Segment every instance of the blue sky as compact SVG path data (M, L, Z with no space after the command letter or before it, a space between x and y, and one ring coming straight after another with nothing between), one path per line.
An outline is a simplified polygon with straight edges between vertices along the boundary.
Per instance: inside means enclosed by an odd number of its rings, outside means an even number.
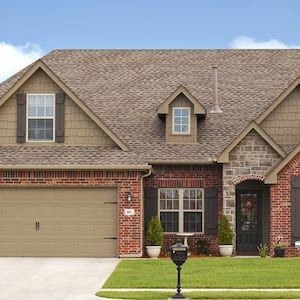
M300 48L300 0L143 0L27 0L10 0L1 2L0 13L0 81L36 59L54 49L149 49L168 49L172 48L189 49L272 48Z

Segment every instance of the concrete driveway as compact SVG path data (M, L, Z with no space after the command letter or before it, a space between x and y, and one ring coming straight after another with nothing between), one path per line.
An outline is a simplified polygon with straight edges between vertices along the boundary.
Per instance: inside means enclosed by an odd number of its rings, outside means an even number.
M101 287L119 262L117 258L29 258L12 258L0 257L0 300L94 300L101 299L94 295Z

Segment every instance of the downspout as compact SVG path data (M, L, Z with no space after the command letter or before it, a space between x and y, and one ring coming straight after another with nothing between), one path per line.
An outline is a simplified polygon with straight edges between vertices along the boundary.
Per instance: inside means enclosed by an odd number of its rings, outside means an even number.
M142 229L144 228L143 224L144 218L144 187L143 182L144 184L144 178L147 177L151 176L152 172L152 165L151 167L147 173L141 176L141 218L140 222L141 226ZM143 230L141 230L140 233L140 248L141 250L139 256L142 257L143 253Z
M143 223L143 219L144 215L143 216L144 208L144 204L143 206L144 201L143 184L144 178L150 176L152 173L152 167L153 166L149 165L150 168L149 168L147 173L142 175L141 176L141 188L140 192L141 196L140 198L141 200L140 209L141 207L140 221L140 225L144 224ZM140 231L140 252L136 254L128 254L120 255L119 258L127 258L142 257L143 255L143 230L141 230ZM144 227L142 226L141 226L141 229Z

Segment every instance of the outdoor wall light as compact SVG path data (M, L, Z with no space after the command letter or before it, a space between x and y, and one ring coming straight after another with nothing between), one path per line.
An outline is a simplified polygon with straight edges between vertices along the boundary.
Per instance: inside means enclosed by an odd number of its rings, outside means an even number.
M130 202L132 201L132 193L130 191L126 193L127 195L127 201Z

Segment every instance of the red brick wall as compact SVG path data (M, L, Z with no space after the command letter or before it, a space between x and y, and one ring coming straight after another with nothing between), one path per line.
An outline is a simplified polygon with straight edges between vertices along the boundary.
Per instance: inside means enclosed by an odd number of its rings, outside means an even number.
M273 253L273 246L276 241L277 237L281 237L283 243L286 247L286 256L295 256L296 254L295 248L291 240L291 176L300 176L300 152L288 163L286 167L282 169L279 173L277 177L277 184L272 186L270 192L270 217L271 215L270 224L270 233L271 253Z
M164 165L160 166L154 166L152 174L150 177L145 178L145 186L161 188L173 187L186 188L199 187L197 188L217 187L219 191L218 208L219 206L219 215L222 215L222 168L220 165L206 166L188 166L184 165L180 166L169 166ZM217 241L215 236L201 234L197 234L196 236L189 239L190 250L194 253L196 252L196 244L198 239L200 238L208 241L210 245L210 250L212 254L217 254L218 250ZM164 251L168 252L172 243L177 240L175 234L165 234L164 239Z
M1 192L1 186L12 186L16 187L35 186L114 186L118 187L119 195L119 225L118 250L120 256L127 255L139 256L141 253L141 241L142 237L141 233L143 229L141 207L142 203L141 186L141 173L137 171L0 171L0 194ZM135 209L135 216L124 216L124 208ZM127 191L131 191L133 196L132 202L128 205L126 194Z

